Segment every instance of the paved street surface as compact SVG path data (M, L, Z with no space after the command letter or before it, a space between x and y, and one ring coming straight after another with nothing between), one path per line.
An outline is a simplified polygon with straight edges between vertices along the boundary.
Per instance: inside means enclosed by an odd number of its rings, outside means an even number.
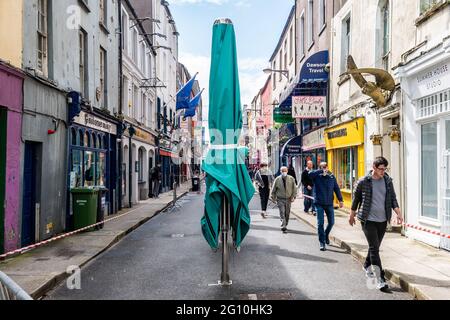
M179 201L181 208L157 216L127 236L119 243L87 265L81 272L82 286L81 290L67 290L65 283L48 294L46 299L169 299L205 300L252 299L367 299L371 300L388 299L412 299L409 295L397 287L392 287L392 293L383 293L377 290L369 290L360 263L340 248L331 246L327 252L320 252L315 230L292 217L288 234L282 234L279 227L280 222L275 209L269 211L271 217L264 221L259 214L259 197L256 193L251 204L252 216L252 228L243 245L240 254L233 251L231 259L231 277L234 284L228 288L223 288L216 285L221 272L221 258L220 251L215 253L209 248L200 231L200 221L203 211L203 195L191 194Z

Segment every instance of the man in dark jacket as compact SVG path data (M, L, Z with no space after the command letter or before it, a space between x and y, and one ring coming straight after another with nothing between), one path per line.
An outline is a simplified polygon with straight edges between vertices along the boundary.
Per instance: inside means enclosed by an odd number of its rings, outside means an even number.
M326 250L326 245L330 244L329 236L335 221L334 212L334 195L335 193L340 203L340 208L342 208L344 204L342 195L336 179L332 173L328 169L328 164L324 162L320 164L320 170L310 172L309 175L312 179L314 184L314 203L317 212L318 232L321 252ZM324 212L327 215L328 225L326 230L324 230Z
M292 164L291 163L288 169L288 175L294 178L296 186L297 185L298 185L297 177L296 176L296 172Z
M157 166L152 169L152 173L151 176L153 184L153 194L154 198L159 198L159 194L162 177L161 169L161 165L159 163Z
M351 226L356 225L356 215L360 221L369 246L368 254L364 265L364 269L367 277L376 278L377 282L377 288L383 291L389 290L385 280L385 274L383 270L379 253L380 246L385 234L388 222L392 219L392 209L396 212L399 225L402 224L403 220L402 214L399 208L392 180L386 173L388 162L384 157L375 158L373 165L373 171L359 181L354 193L353 200L349 222ZM370 270L373 265L375 271Z
M313 169L313 163L312 161L308 161L305 169L302 173L301 180L302 186L303 184L304 204L304 213L308 213L312 206L312 211L314 215L315 213L315 208L314 206L312 196L313 198L313 185L314 187L313 181L309 174Z

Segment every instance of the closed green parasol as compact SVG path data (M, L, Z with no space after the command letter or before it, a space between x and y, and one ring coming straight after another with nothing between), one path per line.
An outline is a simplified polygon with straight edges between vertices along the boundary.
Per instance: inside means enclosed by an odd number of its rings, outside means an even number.
M219 248L218 240L221 229L228 232L228 225L231 225L234 244L238 249L250 228L249 203L255 191L245 165L246 149L237 147L242 127L242 117L235 34L232 22L228 19L219 19L214 23L211 61L210 86L209 125L211 137L211 147L203 164L203 169L206 173L205 214L201 221L203 235L213 250ZM229 214L225 220L220 218L225 216L220 212ZM222 240L226 241L225 235Z

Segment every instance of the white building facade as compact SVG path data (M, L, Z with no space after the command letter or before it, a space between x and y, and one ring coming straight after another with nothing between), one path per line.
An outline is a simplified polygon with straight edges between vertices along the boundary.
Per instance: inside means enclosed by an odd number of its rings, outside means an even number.
M439 248L450 250L450 240L441 237L439 233L450 234L450 4L446 1L432 1L416 0L413 7L416 19L414 24L415 32L413 39L415 43L404 53L404 60L396 70L396 74L401 83L403 90L403 132L405 179L405 208L407 223L437 233L435 234L407 227L406 236Z
M156 139L157 135L156 128L156 93L150 82L155 73L156 63L156 53L151 42L151 38L147 33L142 24L142 18L139 12L126 1L122 1L122 31L123 35L122 48L122 103L124 120L128 128L132 127L134 131L130 141L130 133L127 129L122 141L123 151L122 159L123 203L125 205L135 204L142 200L148 199L151 194L150 170L155 166L157 149Z

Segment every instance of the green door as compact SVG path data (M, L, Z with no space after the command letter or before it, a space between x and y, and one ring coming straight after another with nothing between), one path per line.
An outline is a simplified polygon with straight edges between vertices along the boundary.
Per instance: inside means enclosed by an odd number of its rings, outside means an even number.
M4 218L5 214L4 210L5 190L6 163L6 132L7 116L6 109L0 107L0 253L4 253Z

